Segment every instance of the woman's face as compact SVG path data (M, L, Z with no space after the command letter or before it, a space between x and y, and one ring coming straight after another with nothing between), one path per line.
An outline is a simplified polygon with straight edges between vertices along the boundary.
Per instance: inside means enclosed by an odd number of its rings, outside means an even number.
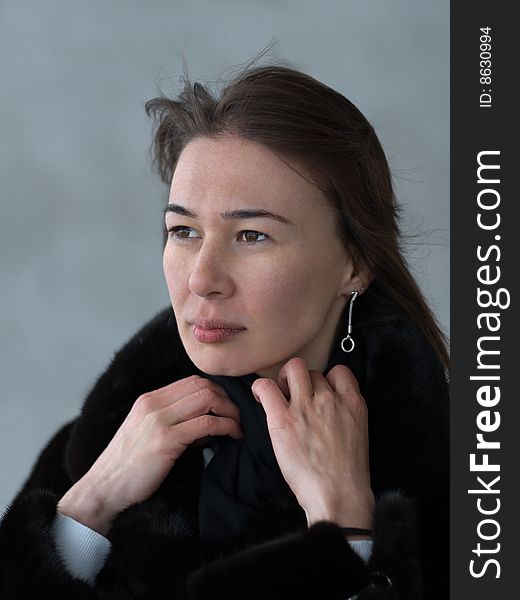
M339 319L350 291L360 287L351 261L334 229L333 212L321 191L292 169L266 146L246 140L227 137L218 139L198 138L189 143L180 156L172 181L166 220L169 236L164 250L163 267L171 301L184 347L194 364L205 373L235 376L256 372L259 376L275 378L280 367L294 356L306 358L309 369L323 370L327 363Z

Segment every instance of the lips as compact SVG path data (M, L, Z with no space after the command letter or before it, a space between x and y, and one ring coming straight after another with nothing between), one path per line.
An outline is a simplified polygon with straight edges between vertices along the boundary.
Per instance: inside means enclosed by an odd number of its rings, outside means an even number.
M200 318L189 321L194 336L197 341L203 343L210 343L223 342L236 336L246 328L237 323L220 319L207 319Z
M199 329L210 330L243 330L246 328L241 325L229 321L213 319L195 319L188 322Z

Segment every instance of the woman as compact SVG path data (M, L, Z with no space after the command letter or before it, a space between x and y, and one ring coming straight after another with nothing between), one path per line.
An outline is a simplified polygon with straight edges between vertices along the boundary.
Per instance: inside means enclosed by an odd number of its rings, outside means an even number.
M153 147L158 171L171 190L165 213L164 271L172 305L149 322L119 351L91 391L78 418L61 429L42 452L28 480L4 516L0 530L3 597L158 598L446 598L448 594L448 394L444 368L448 363L443 338L400 252L396 205L386 158L371 125L345 97L308 76L283 66L246 68L215 97L200 84L187 81L178 99L157 98L146 104L157 123Z

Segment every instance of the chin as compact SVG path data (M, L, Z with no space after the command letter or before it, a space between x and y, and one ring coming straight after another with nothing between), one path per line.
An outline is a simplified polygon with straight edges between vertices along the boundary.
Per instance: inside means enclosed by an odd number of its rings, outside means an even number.
M180 332L180 338L185 350L193 364L201 371L209 375L238 377L255 372L255 365L250 361L244 361L244 349L237 351L237 348L230 347L227 343L221 344L201 344L195 341L189 331L185 336L184 332Z
M192 358L192 362L203 372L209 375L214 375L235 377L239 377L253 372L254 370L244 368L239 366L225 365L220 365L212 362L202 361L197 361Z
M251 373L255 371L254 365L250 365L246 364L242 361L233 361L229 359L229 354L219 357L215 356L211 358L208 356L202 356L202 352L193 352L186 348L186 352L191 360L199 370L210 375L215 375L237 377Z

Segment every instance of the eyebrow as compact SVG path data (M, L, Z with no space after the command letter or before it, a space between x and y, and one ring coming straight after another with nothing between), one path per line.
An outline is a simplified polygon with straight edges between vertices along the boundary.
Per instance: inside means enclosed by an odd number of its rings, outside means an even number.
M262 209L236 209L238 210L226 211L218 214L225 220L233 220L255 218L269 218L290 225L294 224L287 218L272 212ZM170 212L192 218L197 218L197 214L178 204L170 203L164 209L164 215Z

